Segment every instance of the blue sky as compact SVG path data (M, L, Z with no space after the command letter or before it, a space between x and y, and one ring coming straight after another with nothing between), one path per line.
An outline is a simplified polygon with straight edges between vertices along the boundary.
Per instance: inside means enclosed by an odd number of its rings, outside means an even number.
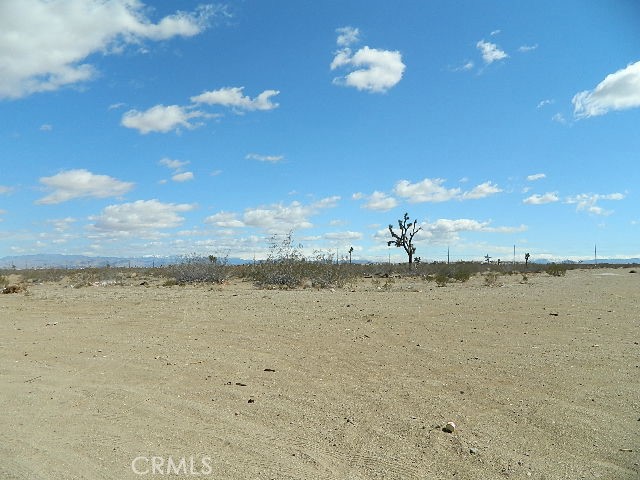
M352 245L357 259L405 261L403 250L387 247L388 226L407 212L423 227L417 238L417 255L428 260L444 260L449 247L453 259L512 258L514 244L518 258L530 251L532 258L590 259L597 243L599 257L640 257L640 229L638 155L640 148L640 6L633 0L592 2L576 1L278 1L252 0L217 3L122 0L2 0L0 10L0 255L49 253L126 256L223 253L242 258L264 257L270 236L291 231L307 253L320 249L344 255Z

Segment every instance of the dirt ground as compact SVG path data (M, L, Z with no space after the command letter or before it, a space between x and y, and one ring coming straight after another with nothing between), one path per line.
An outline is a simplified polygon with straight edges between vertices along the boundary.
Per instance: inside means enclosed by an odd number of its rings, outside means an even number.
M345 288L330 290L261 290L238 280L222 286L163 286L159 279L130 278L130 285L100 285L73 289L66 281L29 286L27 293L0 295L0 479L119 479L162 478L261 479L481 479L504 478L563 479L640 479L640 274L621 269L570 270L565 277L532 274L525 283L521 275L501 276L496 286L486 286L481 276L443 287L419 279L363 279ZM458 426L452 434L441 430L451 420Z

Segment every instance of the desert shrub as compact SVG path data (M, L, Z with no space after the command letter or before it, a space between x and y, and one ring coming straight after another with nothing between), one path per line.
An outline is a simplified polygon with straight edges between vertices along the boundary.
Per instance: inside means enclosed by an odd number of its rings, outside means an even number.
M24 270L20 272L22 279L27 282L34 283L57 282L61 280L67 276L69 272L68 270L60 268L43 268L41 269L32 269Z
M462 283L467 282L470 278L472 274L472 272L467 268L463 266L461 266L454 269L452 277L457 281Z
M450 278L445 271L439 271L433 278L435 281L437 286L440 287L444 287L449 282Z
M567 269L568 268L564 265L558 264L553 263L553 264L548 265L545 270L546 273L552 276L556 276L557 277L561 276L565 276Z
M302 252L302 246L294 244L293 233L290 232L283 237L274 236L270 238L269 254L267 259L251 266L247 274L259 287L294 288L305 286L312 286L320 288L341 287L353 277L355 271L348 264L336 265L332 254L316 251L311 258L306 258Z
M8 280L5 276L1 275L0 276L0 287L6 287L8 284Z
M229 271L227 267L228 259L228 255L220 256L215 256L211 255L206 257L194 253L180 257L180 262L168 267L168 275L180 284L191 283L222 283L229 278Z
M496 286L498 283L498 279L500 275L499 272L493 271L488 271L484 276L484 282L485 286Z

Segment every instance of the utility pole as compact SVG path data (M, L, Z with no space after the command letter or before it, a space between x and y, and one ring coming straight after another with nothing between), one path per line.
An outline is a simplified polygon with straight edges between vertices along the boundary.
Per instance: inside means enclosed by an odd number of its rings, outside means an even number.
M450 254L449 245L447 248L447 263L449 266L450 262Z
M599 264L598 263L597 258L597 245L598 244L594 245L594 257L595 265Z

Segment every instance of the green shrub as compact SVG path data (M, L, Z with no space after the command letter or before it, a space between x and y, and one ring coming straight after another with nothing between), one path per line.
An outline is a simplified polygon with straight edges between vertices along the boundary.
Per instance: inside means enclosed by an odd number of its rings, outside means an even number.
M259 287L294 288L309 286L320 288L340 287L353 277L354 271L349 264L335 265L332 254L316 251L311 259L306 259L301 250L302 246L294 244L292 231L282 238L274 235L270 240L269 254L267 259L250 267L248 275Z
M194 253L189 255L184 255L179 263L169 266L168 270L171 277L179 284L192 283L222 283L229 278L229 269L227 268L228 256L226 255L222 257L210 255L211 256L205 257Z
M470 270L466 268L462 267L459 267L454 270L453 274L453 278L457 281L463 283L469 280L472 274Z
M433 277L438 287L444 287L448 283L450 279L446 272L442 271L438 273Z
M546 273L552 276L558 277L561 276L565 276L567 269L568 268L564 265L558 264L553 263L553 264L548 265L545 270Z

